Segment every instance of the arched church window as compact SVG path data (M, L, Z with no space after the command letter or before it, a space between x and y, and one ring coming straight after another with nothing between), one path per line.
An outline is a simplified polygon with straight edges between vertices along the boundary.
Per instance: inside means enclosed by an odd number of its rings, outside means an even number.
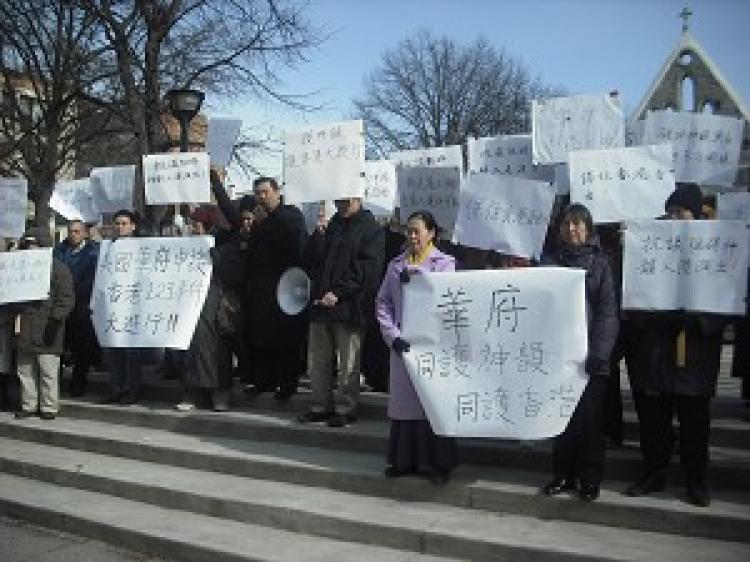
M693 77L687 74L683 79L681 85L681 111L695 111L696 107L695 96L695 81Z

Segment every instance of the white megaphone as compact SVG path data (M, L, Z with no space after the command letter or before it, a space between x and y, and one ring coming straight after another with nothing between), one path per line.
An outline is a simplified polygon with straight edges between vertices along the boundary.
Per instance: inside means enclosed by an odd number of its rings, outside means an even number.
M292 267L285 271L279 280L276 293L278 305L284 313L288 315L297 315L305 309L310 299L311 281L308 275L300 267Z

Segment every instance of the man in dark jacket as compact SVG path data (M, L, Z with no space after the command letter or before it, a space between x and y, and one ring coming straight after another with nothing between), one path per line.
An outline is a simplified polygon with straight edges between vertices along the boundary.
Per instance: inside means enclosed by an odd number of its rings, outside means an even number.
M88 239L86 225L80 220L71 220L68 224L68 237L56 246L53 253L54 257L64 263L72 274L75 287L75 306L66 321L65 338L65 347L72 355L73 365L70 392L73 397L81 396L85 393L88 371L98 352L98 345L92 322L89 308L98 258L98 244Z
M374 309L374 299L380 280L384 258L384 243L383 232L369 211L363 209L361 198L348 198L335 201L337 211L326 228L318 228L311 236L305 252L304 263L312 282L313 307L309 329L308 352L308 373L311 379L313 402L311 411L298 417L301 422L326 421L331 427L340 427L355 421L359 395L361 347L368 316ZM335 401L332 392L332 375L336 366L338 356L338 376L337 395Z
M63 350L63 336L65 319L73 308L75 296L72 276L66 266L58 260L52 259L49 299L25 303L19 307L20 319L20 331L17 336L17 369L21 387L21 410L16 413L16 418L24 418L39 414L42 419L50 420L55 418L59 407L59 393L58 386L60 362L60 356ZM27 231L22 241L21 248L26 249L51 246L50 236L43 227L35 227Z
M633 340L629 349L628 372L640 426L640 444L645 466L642 476L626 492L633 497L664 490L673 441L672 419L675 410L678 418L681 463L685 469L688 500L696 506L708 506L710 499L707 484L707 473L709 457L708 444L710 421L710 399L715 393L720 361L722 329L726 321L719 315L678 311L674 312L632 312L633 329L639 334ZM699 186L687 184L679 187L668 199L665 205L668 217L674 220L693 220L701 217L702 196Z

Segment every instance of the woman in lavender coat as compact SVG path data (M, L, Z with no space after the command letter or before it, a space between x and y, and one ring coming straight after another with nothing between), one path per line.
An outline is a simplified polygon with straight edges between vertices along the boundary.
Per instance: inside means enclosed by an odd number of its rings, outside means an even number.
M457 464L457 452L455 439L436 436L430 426L402 359L402 354L409 351L409 343L401 337L402 307L402 284L408 282L410 275L433 271L455 271L455 259L439 251L433 244L438 228L432 213L418 210L409 217L407 229L407 242L405 251L390 261L376 300L376 315L384 339L390 350L390 373L388 414L391 424L386 476L395 477L410 474L423 474L439 485L447 482L451 470Z

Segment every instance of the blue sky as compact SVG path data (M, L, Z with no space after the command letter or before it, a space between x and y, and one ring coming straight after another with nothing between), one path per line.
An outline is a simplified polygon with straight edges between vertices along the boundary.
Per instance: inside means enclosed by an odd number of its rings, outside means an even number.
M364 77L377 66L381 53L422 28L467 44L482 34L498 47L523 60L530 70L548 84L564 86L570 93L592 93L618 89L621 93L627 111L634 109L680 38L682 22L678 16L686 2L681 0L309 0L307 14L313 24L331 31L331 38L309 54L310 62L284 74L284 90L292 93L318 92L310 101L328 106L325 111L303 114L249 99L236 99L227 103L209 99L208 115L240 117L248 127L258 126L278 132L287 127L344 118L351 113L351 99L360 94ZM693 0L687 3L694 14L690 19L690 30L738 93L747 107L750 100L750 0Z

